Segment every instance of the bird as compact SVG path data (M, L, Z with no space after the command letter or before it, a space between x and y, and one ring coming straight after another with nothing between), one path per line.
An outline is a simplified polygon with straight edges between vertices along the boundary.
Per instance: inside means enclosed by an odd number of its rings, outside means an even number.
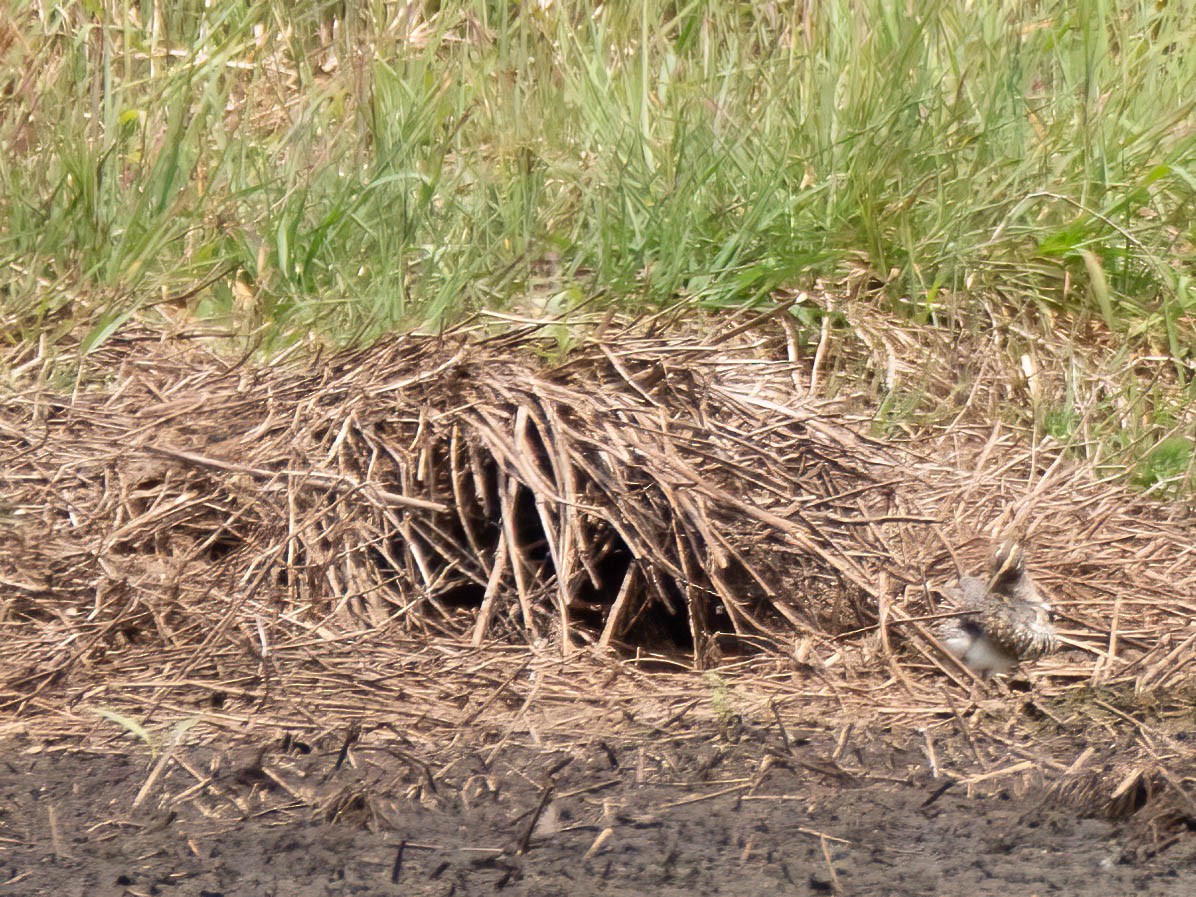
M940 624L937 634L948 651L970 668L984 676L994 673L1008 674L1022 661L1034 661L1054 651L1057 645L1051 605L1039 593L1025 566L1025 549L1019 541L1005 540L994 547L991 553L988 580L966 574L945 595L960 613Z

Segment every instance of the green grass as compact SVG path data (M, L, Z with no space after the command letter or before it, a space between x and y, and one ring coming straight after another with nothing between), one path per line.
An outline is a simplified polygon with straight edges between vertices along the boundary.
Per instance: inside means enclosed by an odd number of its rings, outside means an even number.
M689 297L713 308L749 305L815 281L875 282L887 307L918 323L970 327L994 303L1070 336L1095 321L1117 352L1162 354L1173 360L1178 388L1147 429L1193 426L1183 415L1196 304L1196 2L973 3L827 0L808 21L792 5L733 2L578 3L431 2L234 0L155 3L120 0L0 0L0 83L7 99L0 125L0 309L10 341L86 333L86 347L98 346L128 320L194 320L240 331L268 345L285 344L315 329L335 340L360 339L392 328L438 327L481 308L507 309L544 286L573 302L646 310ZM1038 423L1066 430L1070 408L1058 407Z

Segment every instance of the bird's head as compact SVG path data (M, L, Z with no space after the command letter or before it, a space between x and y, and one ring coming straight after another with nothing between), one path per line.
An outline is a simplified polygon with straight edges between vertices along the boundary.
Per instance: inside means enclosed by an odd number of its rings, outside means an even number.
M990 559L990 577L989 588L996 590L1002 586L1011 584L1022 578L1026 572L1025 563L1026 553L1023 544L1019 541L1011 539L1006 539L994 547Z

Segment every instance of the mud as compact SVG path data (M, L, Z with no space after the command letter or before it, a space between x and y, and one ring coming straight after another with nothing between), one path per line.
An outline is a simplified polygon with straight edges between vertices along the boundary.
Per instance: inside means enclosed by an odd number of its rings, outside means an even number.
M0 895L231 897L235 895L574 895L959 895L1170 895L1187 897L1196 892L1196 838L1181 838L1157 855L1144 857L1130 825L1078 815L1039 793L948 787L925 771L860 777L846 774L822 751L774 751L751 745L720 746L705 738L657 744L608 743L597 736L590 744L558 749L515 746L489 750L462 749L453 759L428 762L395 746L279 744L230 748L195 746L155 755L141 745L59 749L14 737L0 748Z

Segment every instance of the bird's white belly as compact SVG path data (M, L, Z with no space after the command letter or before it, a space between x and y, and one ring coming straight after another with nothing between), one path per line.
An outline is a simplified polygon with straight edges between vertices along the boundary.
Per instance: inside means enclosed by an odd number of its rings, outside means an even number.
M1017 665L1017 659L1003 651L984 635L974 636L967 633L959 633L946 639L944 643L948 650L970 668L983 673L989 672L1008 673Z

